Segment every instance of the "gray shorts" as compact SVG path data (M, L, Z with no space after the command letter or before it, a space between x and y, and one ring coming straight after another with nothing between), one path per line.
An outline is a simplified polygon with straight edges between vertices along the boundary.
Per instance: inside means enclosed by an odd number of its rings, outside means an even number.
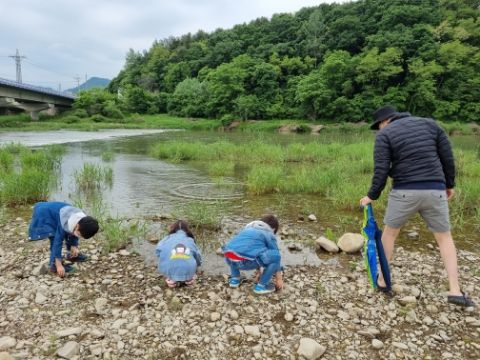
M385 214L384 223L393 228L400 228L406 223L409 218L418 212L426 222L429 229L433 232L446 232L450 230L449 214L449 210L446 191L442 190L402 190L392 189L389 195L387 209Z

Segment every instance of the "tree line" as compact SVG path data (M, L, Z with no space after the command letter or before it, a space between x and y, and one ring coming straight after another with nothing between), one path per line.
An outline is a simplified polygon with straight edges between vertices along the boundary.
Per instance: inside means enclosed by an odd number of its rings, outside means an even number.
M127 113L166 113L187 117L204 117L230 120L234 118L249 119L300 118L338 122L363 120L370 117L373 110L383 104L388 103L421 116L432 116L440 120L480 121L480 0L361 0L343 4L324 4L314 7L303 8L294 14L275 14L270 19L260 18L226 30L221 29L208 33L203 31L155 41L149 50L138 52L131 50L127 53L124 67L110 83L107 91L86 92L80 95L76 107L85 109L89 114L114 112L115 106Z

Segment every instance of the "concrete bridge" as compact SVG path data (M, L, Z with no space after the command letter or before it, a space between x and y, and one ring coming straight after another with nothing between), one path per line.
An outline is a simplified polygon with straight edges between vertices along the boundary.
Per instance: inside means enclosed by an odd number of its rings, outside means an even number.
M32 120L38 120L39 112L46 109L50 115L55 115L59 108L70 108L74 102L75 96L63 93L58 91L46 89L1 78L0 79L0 108L12 108L21 109L30 113Z

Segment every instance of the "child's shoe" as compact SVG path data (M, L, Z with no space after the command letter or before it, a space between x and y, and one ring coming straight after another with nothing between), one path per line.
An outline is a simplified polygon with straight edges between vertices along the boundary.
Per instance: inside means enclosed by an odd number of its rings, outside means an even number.
M253 289L253 292L256 294L266 294L271 293L275 291L275 285L274 285L270 283L267 285L256 284Z
M67 252L66 259L67 260L71 262L84 262L88 260L89 258L87 255L80 252L79 252L77 256L76 257L72 257L69 252L68 254Z
M238 288L241 282L241 279L236 277L230 277L229 280L229 286L232 288Z

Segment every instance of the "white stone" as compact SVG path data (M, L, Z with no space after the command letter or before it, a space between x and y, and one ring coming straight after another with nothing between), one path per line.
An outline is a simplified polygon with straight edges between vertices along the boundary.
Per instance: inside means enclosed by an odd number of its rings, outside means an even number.
M0 351L2 350L6 350L15 346L16 344L17 343L15 338L9 336L5 336L0 338Z
M221 314L217 312L214 312L210 314L210 319L212 322L216 322L217 321L221 318Z
M242 326L238 325L236 325L235 324L234 329L235 334L242 335L245 333L245 332Z
M314 214L310 214L309 216L308 214L308 220L313 221L317 221L317 219L315 215Z
M256 337L260 337L261 333L260 335L259 327L255 325L256 326L246 325L244 328L246 334L249 335Z
M99 314L101 314L105 313L105 307L107 306L108 302L109 301L105 298L98 298L95 300L95 304L94 304L96 312Z
M338 241L337 246L343 251L347 253L355 253L361 250L363 246L364 242L364 238L361 234L353 233L344 233L346 234L342 235Z
M73 341L69 341L62 347L58 350L57 355L65 359L71 359L75 357L77 355L79 355L80 350L80 346L77 342Z
M339 252L339 247L334 242L330 240L325 237L322 236L315 240L315 244L319 247L327 251L328 252L336 253Z
M326 350L325 346L321 345L314 340L309 338L301 338L299 346L297 352L300 356L302 356L308 360L315 360L320 358L324 354Z
M405 297L398 299L398 302L403 305L414 304L416 304L417 300L414 296L405 296Z
M293 321L294 319L294 318L293 314L289 313L287 313L284 315L284 319L289 322Z
M48 298L43 294L39 291L36 293L35 302L35 303L40 305L45 303L46 301L47 303Z
M77 335L81 334L83 330L82 327L71 327L73 328L69 328L61 330L56 332L55 335L59 338L67 337L73 335Z
M119 252L120 255L123 256L129 256L130 254L130 252L125 249L121 249Z
M372 347L375 349L379 349L383 348L384 344L383 342L377 339L373 339L372 342Z
M231 310L229 313L229 314L231 318L231 319L235 320L239 318L238 312L235 310Z

